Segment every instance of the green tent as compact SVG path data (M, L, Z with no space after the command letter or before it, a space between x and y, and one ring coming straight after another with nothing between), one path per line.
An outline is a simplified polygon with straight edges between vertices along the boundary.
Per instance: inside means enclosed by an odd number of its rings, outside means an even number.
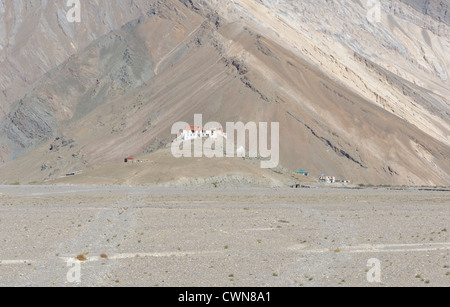
M300 169L296 171L296 173L306 175L310 174L309 173L308 171L301 169Z

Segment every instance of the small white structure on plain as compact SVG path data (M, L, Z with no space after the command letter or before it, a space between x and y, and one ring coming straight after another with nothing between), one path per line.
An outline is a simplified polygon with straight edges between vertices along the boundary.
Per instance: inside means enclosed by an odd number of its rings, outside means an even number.
M225 139L227 138L227 134L223 132L221 128L217 129L203 129L202 127L194 126L187 126L183 131L181 135L182 139L186 141L198 139L203 138L211 138L215 139L219 137L224 137Z

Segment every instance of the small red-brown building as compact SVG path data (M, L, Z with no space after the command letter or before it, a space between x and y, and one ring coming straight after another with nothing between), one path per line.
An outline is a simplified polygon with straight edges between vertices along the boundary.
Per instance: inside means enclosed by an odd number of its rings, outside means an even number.
M125 163L129 163L127 162L134 160L134 156L129 156L125 158L124 161Z

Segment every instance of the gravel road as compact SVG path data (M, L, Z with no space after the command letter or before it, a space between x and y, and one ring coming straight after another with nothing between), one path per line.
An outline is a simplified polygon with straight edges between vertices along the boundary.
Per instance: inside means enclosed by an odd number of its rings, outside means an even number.
M312 286L450 286L450 191L435 191L372 189L192 189L186 188L55 186L0 186L0 286L219 286ZM82 254L86 260L74 261Z

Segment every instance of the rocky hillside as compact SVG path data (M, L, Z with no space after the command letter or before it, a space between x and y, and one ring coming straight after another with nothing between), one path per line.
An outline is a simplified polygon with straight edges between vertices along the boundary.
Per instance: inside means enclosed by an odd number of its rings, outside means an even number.
M447 1L382 1L380 22L369 22L367 16L371 8L363 1L339 0L332 1L198 0L140 1L95 1L83 10L82 23L66 24L61 17L58 26L53 27L54 18L63 14L65 8L43 1L30 4L0 0L0 25L4 24L1 56L0 81L5 99L1 101L4 114L0 124L0 182L27 182L54 179L69 171L96 168L121 159L128 154L151 153L171 142L170 127L177 121L193 122L194 114L201 113L205 122L280 122L280 141L281 165L292 170L303 168L316 175L325 173L358 183L425 185L450 185L450 86L448 78L450 43ZM19 16L34 16L36 24L28 30L19 26Z
M2 100L0 107L0 118L7 112L10 103L23 97L32 87L35 82L46 73L64 62L72 55L84 49L89 43L106 34L141 16L142 12L149 9L148 1L134 0L136 1L106 0L81 1L81 23L70 23L67 18L67 14L72 7L66 5L68 1L64 0L53 1L41 0L0 0L0 96Z

